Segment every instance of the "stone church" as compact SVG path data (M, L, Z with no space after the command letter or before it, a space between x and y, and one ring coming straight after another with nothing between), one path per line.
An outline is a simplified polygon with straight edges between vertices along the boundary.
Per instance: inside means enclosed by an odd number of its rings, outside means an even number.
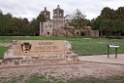
M51 20L50 17L50 13L45 6L44 10L41 12L41 13L45 15L46 21L47 22L40 23L40 29L39 33L40 31L39 35L42 36L81 36L82 34L83 32L84 34L84 36L99 36L99 32L97 31L90 30L92 29L88 27L88 26L83 29L85 30L80 30L73 28L75 27L69 26L67 16L64 16L64 10L60 8L59 4L56 9L53 9L53 16Z

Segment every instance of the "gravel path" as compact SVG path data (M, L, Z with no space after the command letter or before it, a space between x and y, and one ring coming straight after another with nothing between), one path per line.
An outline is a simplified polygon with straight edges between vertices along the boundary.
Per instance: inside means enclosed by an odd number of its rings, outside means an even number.
M120 75L120 74L124 73L124 65L120 65L110 64L100 63L94 62L80 61L82 62L78 64L62 65L58 65L42 66L29 67L13 68L0 68L0 78L10 79L21 76L22 75L27 79L32 75L36 73L44 75L50 75L56 77L60 79L67 80L71 78L79 78L87 76L92 76L98 78L104 78L108 76L116 75Z
M0 43L0 46L9 47L11 44L12 43Z
M119 64L123 64L124 66L124 54L120 54L116 55L119 57L115 58L115 54L111 54L109 58L107 58L107 55L100 55L86 56L82 56L81 55L80 60L85 61L90 61L95 62L106 63Z

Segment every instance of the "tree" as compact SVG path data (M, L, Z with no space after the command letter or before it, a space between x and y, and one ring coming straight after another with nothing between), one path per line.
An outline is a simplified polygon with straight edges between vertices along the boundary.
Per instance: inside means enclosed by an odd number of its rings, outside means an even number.
M46 20L45 16L46 15L42 14L42 12L38 15L37 20L40 22L45 22Z
M32 32L31 34L34 35L39 35L39 26L40 22L45 22L46 20L45 16L43 15L45 14L40 13L37 17L37 18L32 20L30 24Z
M30 31L31 29L31 35L33 35L38 34L39 28L39 22L35 19L33 19L30 24L30 29L31 27Z
M92 25L93 29L99 29L101 33L101 35L104 34L102 35L111 36L120 36L123 32L124 34L123 30L124 32L124 7L120 7L116 10L111 9L107 7L105 7L101 12L100 17L99 15L96 19L92 20Z
M124 7L120 7L115 11L116 13L116 18L117 20L122 22L123 21L124 23Z
M101 21L102 17L100 16L99 15L96 19L92 19L91 21L92 25L92 29L95 30L99 30L100 32L101 37L103 34L103 28L100 27L100 26L102 22L101 23L102 19Z
M0 35L5 36L18 36L16 35L20 36L25 35L29 35L28 30L29 32L29 23L27 18L21 19L23 18L18 18L14 17L9 13L5 14L0 14Z
M110 7L106 7L102 9L104 10L101 11L101 15L104 19L108 20L112 20L114 18L115 12L114 14L115 11L114 10L109 8Z
M13 26L12 15L9 13L8 13L4 15L2 14L0 14L0 35L8 35L8 33L12 31Z
M87 25L87 20L84 18L87 17L83 14L82 13L79 9L78 9L74 12L75 13L70 15L71 19L71 22L69 24L74 27L80 29L84 26Z

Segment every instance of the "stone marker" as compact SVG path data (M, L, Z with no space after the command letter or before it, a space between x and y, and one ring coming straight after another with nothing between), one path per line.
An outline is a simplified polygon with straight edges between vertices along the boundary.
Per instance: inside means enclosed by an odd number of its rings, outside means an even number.
M8 50L4 55L4 59L2 60L2 64L5 65L38 65L55 64L62 64L73 63L77 63L79 61L78 56L79 55L74 54L72 50L71 45L68 41L62 40L43 40L45 41L39 40L21 40L17 41L13 41L12 45L10 46Z

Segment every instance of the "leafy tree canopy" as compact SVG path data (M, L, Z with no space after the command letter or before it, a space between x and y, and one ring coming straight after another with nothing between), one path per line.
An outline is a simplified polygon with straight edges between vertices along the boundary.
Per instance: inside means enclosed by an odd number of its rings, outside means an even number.
M72 14L68 15L70 16L70 20L71 20L69 24L74 27L79 29L82 28L87 25L88 21L89 20L85 19L86 15L82 13L79 9L75 9L77 10Z
M101 34L102 37L102 35L113 36L119 36L124 34L124 7L120 7L116 10L112 9L108 7L105 7L101 12L100 16L99 16L95 19L92 20L92 25L93 29L97 29L100 30Z

